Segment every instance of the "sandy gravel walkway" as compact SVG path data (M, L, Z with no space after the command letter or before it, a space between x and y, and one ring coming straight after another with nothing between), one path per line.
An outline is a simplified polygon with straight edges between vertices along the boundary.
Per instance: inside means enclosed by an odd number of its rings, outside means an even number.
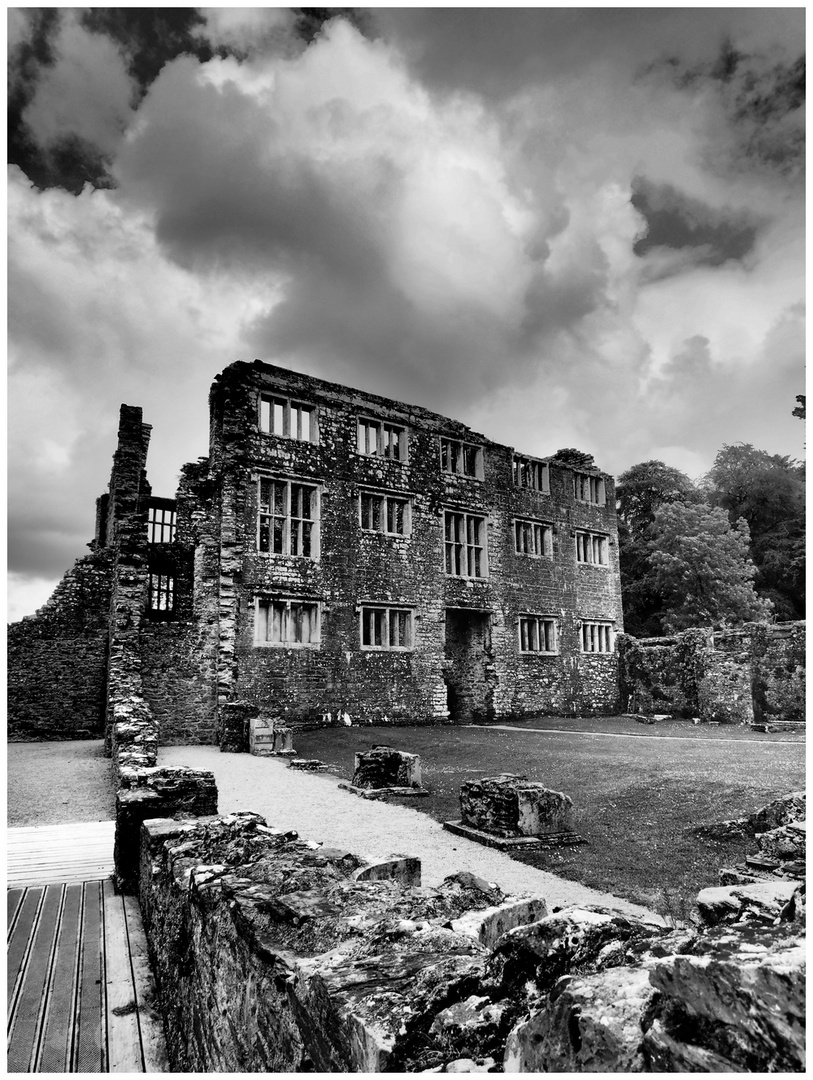
M158 765L184 765L213 771L218 785L220 814L246 809L260 814L274 827L296 830L301 836L368 856L409 855L421 858L423 885L438 885L444 877L459 870L467 870L496 883L507 893L532 893L544 896L550 907L578 903L601 904L661 922L660 918L646 908L512 860L508 855L446 832L440 824L425 814L409 808L359 798L339 788L336 776L302 773L287 769L285 761L242 754L223 754L214 746L161 748Z

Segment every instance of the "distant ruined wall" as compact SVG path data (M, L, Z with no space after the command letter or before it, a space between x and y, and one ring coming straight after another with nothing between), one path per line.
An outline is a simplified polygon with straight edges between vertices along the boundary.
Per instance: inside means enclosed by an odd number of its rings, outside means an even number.
M646 714L661 713L725 723L749 723L771 719L790 721L804 721L805 661L805 622L775 625L755 623L731 630L692 629L670 637L639 639L624 634L617 637L622 708Z
M95 739L102 736L104 729L109 607L113 572L111 554L106 551L97 551L80 559L66 574L47 603L35 614L9 626L7 662L8 680L8 737L11 741L77 739Z

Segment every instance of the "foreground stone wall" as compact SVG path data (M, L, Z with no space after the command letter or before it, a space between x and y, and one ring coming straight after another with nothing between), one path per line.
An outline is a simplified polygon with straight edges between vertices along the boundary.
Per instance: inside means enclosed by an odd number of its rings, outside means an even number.
M573 907L549 912L543 898L509 899L495 886L467 874L450 875L438 888L423 888L372 872L355 855L269 828L257 815L246 813L192 823L151 820L142 829L140 897L151 958L159 984L172 1068L176 1071L238 1072L523 1071L541 1072L746 1071L801 1071L804 1066L804 951L795 922L767 928L745 921L739 925L671 930L606 909ZM410 860L392 860L393 869Z
M725 723L749 723L774 719L789 721L804 721L805 659L805 626L804 622L788 624L748 624L737 630L719 631L692 629L670 637L641 639L622 634L617 638L622 707L628 711L648 714L663 713Z
M49 600L36 614L9 626L7 650L8 692L8 737L11 741L98 738L104 733L105 699L109 612L112 576L112 560L108 552L94 552L78 561L64 577Z

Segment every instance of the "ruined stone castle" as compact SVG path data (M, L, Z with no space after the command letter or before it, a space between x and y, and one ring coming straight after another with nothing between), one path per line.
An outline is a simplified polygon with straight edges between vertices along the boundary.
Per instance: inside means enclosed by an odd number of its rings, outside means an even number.
M11 627L9 642L10 734L18 738L91 737L103 733L113 687L118 701L142 699L156 721L161 743L221 743L239 711L280 717L292 726L368 722L456 722L533 714L612 713L619 706L615 641L622 619L613 481L585 454L567 450L539 459L495 443L446 416L257 362L233 364L215 379L210 394L210 454L183 468L175 499L154 497L145 472L150 431L137 408L123 405L109 491L98 500L94 540L39 613Z

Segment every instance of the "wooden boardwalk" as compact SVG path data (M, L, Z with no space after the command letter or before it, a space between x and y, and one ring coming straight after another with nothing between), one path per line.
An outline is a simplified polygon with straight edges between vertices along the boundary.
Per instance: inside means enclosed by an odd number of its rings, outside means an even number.
M162 1021L156 1007L155 991L137 899L116 894L109 876L112 865L112 823L98 823L106 827L107 846L100 842L101 829L80 825L9 831L8 948L8 1072L165 1072L168 1068ZM23 833L35 834L27 843Z

